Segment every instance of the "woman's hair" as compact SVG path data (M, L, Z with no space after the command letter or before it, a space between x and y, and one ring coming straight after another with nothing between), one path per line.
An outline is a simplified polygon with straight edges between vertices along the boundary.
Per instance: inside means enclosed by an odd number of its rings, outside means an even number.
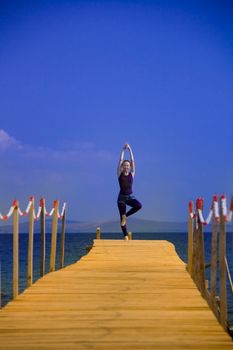
M124 164L124 163L128 162L131 166L131 162L130 161L125 159L122 163L123 166Z

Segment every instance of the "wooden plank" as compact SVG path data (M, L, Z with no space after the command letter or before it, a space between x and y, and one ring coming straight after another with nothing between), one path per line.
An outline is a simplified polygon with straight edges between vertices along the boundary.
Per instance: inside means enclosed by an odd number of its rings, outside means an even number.
M191 349L233 349L232 340L218 322L187 272L185 263L178 257L172 244L166 241L120 240L103 240L97 239L89 253L76 263L44 276L0 311L0 349L76 349L113 350Z

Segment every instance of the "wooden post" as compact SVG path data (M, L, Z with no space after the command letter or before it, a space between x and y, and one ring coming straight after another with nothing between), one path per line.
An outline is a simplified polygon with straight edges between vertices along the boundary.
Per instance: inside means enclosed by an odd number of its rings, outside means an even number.
M43 277L45 273L45 234L45 202L43 198L41 198L40 201L41 210L40 217L40 276Z
M193 260L193 219L190 214L194 211L192 210L193 206L193 203L191 202L189 202L188 223L188 260L187 269L190 274L191 274L192 270Z
M1 276L1 260L0 263L0 308L1 310L2 300L2 291Z
M131 240L132 240L132 232L128 232L128 239Z
M100 227L97 227L96 232L96 239L100 239Z
M217 266L217 245L218 237L217 226L217 222L213 212L212 234L211 247L211 266L210 285L210 300L211 306L216 316L218 316L217 306L216 293L216 286Z
M232 191L231 198L230 210L233 212L233 193ZM231 225L231 229L232 233L231 231L232 234L232 251L233 249L233 220Z
M200 261L199 270L200 268L199 273L200 289L203 296L204 297L206 297L205 278L205 258L204 247L203 228L202 224L200 222L198 230L199 248L200 248L199 255Z
M220 227L219 248L219 276L220 282L219 280L220 286L220 323L226 331L227 327L227 300L226 279L226 266L225 262L226 250L226 228L225 219L223 215L223 212L222 205L220 205Z
M197 279L198 283L198 287L203 297L206 298L205 278L205 258L204 245L203 230L203 226L201 222L199 217L198 216L197 222L198 226L196 234L197 234L197 257L198 269L197 273L198 273ZM198 199L201 201L202 210L203 208L203 201L202 199Z
M57 234L58 217L58 213L59 201L57 200L55 201L54 202L54 209L52 225L52 230L51 245L50 264L50 272L55 271L56 257L56 252Z
M29 228L28 247L28 269L27 284L29 288L32 285L33 281L33 248L34 230L34 198L32 197L30 198L31 202L31 205L29 213Z
M63 268L64 266L64 257L65 241L65 232L66 216L66 207L65 207L62 219L62 223L61 236L60 253L60 268Z
M19 225L18 206L18 201L14 201L13 206L14 204L13 219L13 299L15 299L18 295L18 261L19 257L18 252L19 242L18 244L19 238Z
M191 276L195 282L196 281L197 271L197 231L196 222L195 222L193 234L193 243L192 258L191 275Z

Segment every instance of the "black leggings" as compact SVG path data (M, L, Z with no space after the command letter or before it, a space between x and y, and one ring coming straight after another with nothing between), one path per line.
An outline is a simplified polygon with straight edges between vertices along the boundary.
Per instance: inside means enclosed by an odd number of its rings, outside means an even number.
M142 204L132 195L121 195L121 193L118 197L118 201L117 202L120 215L120 220L122 220L122 216L124 213L127 217L135 213L142 208ZM122 226L121 227L122 231L125 237L128 234L126 225ZM126 211L126 207L127 205L131 207L131 208L127 213Z

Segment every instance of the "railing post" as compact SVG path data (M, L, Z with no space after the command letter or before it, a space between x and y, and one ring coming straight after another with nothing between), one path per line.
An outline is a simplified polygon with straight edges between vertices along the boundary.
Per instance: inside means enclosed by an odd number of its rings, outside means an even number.
M226 252L226 228L225 219L223 215L223 209L221 204L220 207L220 227L219 248L219 268L220 290L220 323L226 331L227 327L227 299L226 280L226 266L225 262Z
M32 197L30 198L31 202L31 205L29 213L29 228L28 247L28 271L27 282L29 288L32 285L33 281L33 248L34 230L34 198Z
M66 208L65 206L64 212L62 218L62 223L61 236L60 253L60 268L63 268L64 266L64 258L65 242L65 232L66 216Z
M128 232L128 239L131 240L132 240L132 232Z
M13 206L14 204L13 219L13 299L15 299L18 295L18 263L19 257L18 252L19 242L19 222L18 205L18 201L14 201Z
M97 227L96 232L96 239L100 239L100 227Z
M216 286L217 266L217 248L218 236L217 225L218 227L217 221L214 210L213 211L212 231L211 244L211 265L210 286L210 300L212 309L217 317L219 318L218 309L217 310L216 290ZM217 197L215 195L214 200L217 201Z
M195 221L193 233L193 243L192 258L191 275L192 279L193 278L195 282L197 278L197 221L196 223L197 218L195 218Z
M51 245L50 264L50 272L55 271L56 256L56 252L57 234L58 216L58 211L59 201L57 200L55 201L54 202L54 209L52 225L52 230Z
M197 223L198 225L196 233L197 235L197 250L198 268L198 272L197 270L198 275L197 280L198 278L198 286L200 290L200 291L204 298L206 297L206 293L205 274L205 260L204 245L203 230L203 226L199 217L198 215ZM198 199L199 203L200 206L201 204L201 209L203 209L203 201L202 199Z
M1 272L1 260L0 263L0 308L1 310L2 302L2 287Z
M191 213L193 212L193 203L191 202L189 202L188 223L188 260L187 269L190 274L191 274L192 270L193 260L193 217L191 217Z
M43 277L45 273L45 241L46 243L45 236L45 202L44 198L41 198L40 201L41 210L40 217L40 276Z

